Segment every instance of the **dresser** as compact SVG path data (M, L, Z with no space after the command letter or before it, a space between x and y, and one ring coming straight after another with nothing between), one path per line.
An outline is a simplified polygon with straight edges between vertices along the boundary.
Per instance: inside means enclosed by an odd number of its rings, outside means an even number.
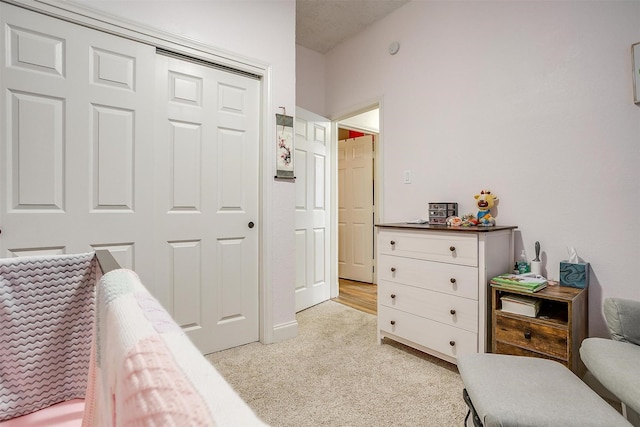
M489 351L491 341L491 318L489 282L491 278L512 270L513 266L513 232L516 226L472 227L450 227L438 225L390 223L377 225L378 342L383 343L385 338L399 342L453 363L460 354Z

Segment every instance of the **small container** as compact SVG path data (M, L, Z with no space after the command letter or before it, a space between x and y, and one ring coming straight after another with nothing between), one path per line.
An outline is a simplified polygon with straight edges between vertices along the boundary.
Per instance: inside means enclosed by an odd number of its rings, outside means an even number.
M521 254L520 258L517 263L518 273L519 274L525 274L530 272L530 265L526 258L525 250L524 249L521 252Z
M531 261L531 272L537 275L542 275L542 272L541 261Z
M446 219L451 216L458 216L458 204L453 202L433 202L428 204L429 206L429 224L434 225L446 225Z

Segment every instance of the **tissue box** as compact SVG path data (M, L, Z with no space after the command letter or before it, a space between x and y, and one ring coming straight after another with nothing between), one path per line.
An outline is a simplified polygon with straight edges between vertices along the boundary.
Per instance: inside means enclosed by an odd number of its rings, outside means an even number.
M560 285L563 286L578 288L586 288L589 283L589 263L584 262L576 263L571 263L567 261L560 261Z

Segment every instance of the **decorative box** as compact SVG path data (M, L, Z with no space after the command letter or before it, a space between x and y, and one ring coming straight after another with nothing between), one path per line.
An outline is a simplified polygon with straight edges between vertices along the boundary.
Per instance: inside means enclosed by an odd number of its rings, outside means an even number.
M432 203L429 203L429 225L446 225L446 219L450 216L458 216L458 204L453 202L436 202Z
M560 261L560 285L563 286L578 288L586 288L589 283L589 263L584 262L572 263L565 261Z

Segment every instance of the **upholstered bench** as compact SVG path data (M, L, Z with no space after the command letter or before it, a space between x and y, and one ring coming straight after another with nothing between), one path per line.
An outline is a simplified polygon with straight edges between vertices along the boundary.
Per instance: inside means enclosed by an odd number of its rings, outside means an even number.
M458 368L465 387L464 394L474 425L487 427L532 426L540 427L551 426L591 426L598 427L631 426L625 418L584 383L572 372L558 362L539 358L494 354L465 354L458 357ZM470 425L471 419L467 419L465 424Z

